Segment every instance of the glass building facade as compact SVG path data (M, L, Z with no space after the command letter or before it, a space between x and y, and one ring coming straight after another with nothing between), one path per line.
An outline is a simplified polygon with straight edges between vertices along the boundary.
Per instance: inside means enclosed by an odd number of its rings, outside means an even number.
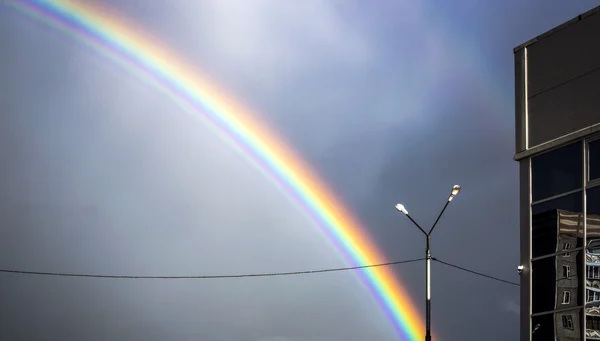
M600 340L600 38L600 6L515 48L515 95L516 141L515 160L519 162L520 209L521 321L520 341L569 341Z
M600 340L600 139L594 135L582 139L535 156L530 159L531 173L531 248L530 252L531 282L531 324L535 330L532 334L532 340Z

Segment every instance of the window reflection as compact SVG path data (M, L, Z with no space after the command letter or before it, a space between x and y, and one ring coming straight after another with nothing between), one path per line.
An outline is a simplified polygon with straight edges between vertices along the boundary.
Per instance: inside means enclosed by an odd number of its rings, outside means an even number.
M596 339L600 340L600 187L596 187L591 189L587 190L586 197L587 208L586 227L587 231L586 260L586 306L585 310L586 318L586 334L589 339Z
M532 318L532 341L541 341L554 340L554 330L555 332L554 323L554 313L542 315L540 316L536 316Z
M555 286L551 284L555 283L556 273L556 269L554 264L555 256L543 259L532 262L532 313L538 313L553 310L554 308Z
M538 257L564 251L583 246L583 217L582 192L578 192L549 201L537 204L532 206L532 257Z
M583 340L583 333L581 323L580 324L582 313L581 309L573 309L564 311L536 316L532 318L532 341L563 340L575 341L576 340Z
M589 157L588 155L589 163L589 180L591 181L600 178L600 139L589 142Z
M591 214L600 215L600 187L594 187L592 188L587 190L586 196L587 212L589 214Z
M583 172L582 141L575 143L541 155L536 157L532 158L532 199L534 202L570 191L582 187L583 180L582 175Z
M554 321L556 328L556 332L555 339L549 339L552 340L583 340L583 334L581 322L582 310L580 309L573 310L558 312L554 314Z
M582 297L579 289L582 278L580 277L582 266L582 251L574 251L567 253L561 253L556 256L540 259L532 262L532 313L540 313L560 309L571 308L583 305L584 298Z
M547 211L551 209L563 209L574 212L583 212L582 196L582 192L575 192L575 193L552 200L533 205L532 208L532 213L533 215L541 213Z

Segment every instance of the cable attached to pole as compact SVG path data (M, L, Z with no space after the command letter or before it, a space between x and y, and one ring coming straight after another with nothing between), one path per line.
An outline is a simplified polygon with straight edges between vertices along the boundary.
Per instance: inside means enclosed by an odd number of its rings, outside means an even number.
M513 282L496 277L485 274L456 265L446 262L443 261L436 258L432 258L432 260L451 267L480 276L490 279L508 284L515 286L520 286L520 284L515 282Z
M240 278L263 277L268 277L312 274L355 270L396 265L411 263L425 260L425 258L414 259L359 266L336 268L321 269L301 271L265 273L222 275L199 275L177 276L147 276L125 275L110 275L92 274L76 273L48 272L30 271L6 269L0 269L0 273L48 276L71 277L99 278L110 279L227 279ZM476 275L515 286L519 286L518 283L509 281L472 270L431 257L431 260Z
M418 258L420 259L415 259L368 265L348 267L323 269L302 271L287 272L265 273L226 275L201 275L179 276L145 276L123 275L111 275L89 274L72 273L50 272L25 271L19 270L0 269L0 273L6 273L30 275L58 276L63 277L79 277L96 278L119 279L226 279L237 278L260 277L268 277L281 276L298 275L331 272L335 272L353 270L410 263L423 260L426 258Z

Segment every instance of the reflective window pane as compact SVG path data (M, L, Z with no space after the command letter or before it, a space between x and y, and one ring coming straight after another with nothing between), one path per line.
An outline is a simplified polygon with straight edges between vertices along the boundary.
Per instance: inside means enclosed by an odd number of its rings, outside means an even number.
M600 139L589 142L589 181L594 180L600 178Z
M532 206L532 257L537 257L583 246L583 215L582 192L577 192L572 194L549 201L537 204Z
M572 307L583 306L586 297L582 297L582 286L584 282L585 274L583 271L583 257L584 251L578 251L559 254L556 257L556 268L560 271L556 279L556 309L562 309Z
M583 305L585 297L582 297L580 288L583 282L582 271L583 266L582 251L574 251L538 260L532 261L532 313L540 313L559 309L572 308Z
M558 312L554 314L555 338L549 340L584 340L583 336L585 328L581 322L582 320L582 309L576 309L572 310Z
M595 188L588 189L586 193L586 209L587 237L587 241L588 247L590 252L594 254L600 254L600 187L593 187Z
M551 257L532 262L532 313L538 313L546 311L554 310L554 301L556 289L554 285L556 277L555 257Z
M532 341L565 340L574 341L579 340L583 340L583 335L584 333L581 322L582 316L582 309L577 309L569 310L532 317Z
M588 340L600 340L600 314L598 314L597 309L586 308L586 336Z
M588 190L586 194L587 215L586 219L587 229L586 266L586 306L585 310L586 316L586 334L589 340L596 339L600 340L600 187L595 187Z
M554 340L555 333L554 322L554 313L544 315L532 317L532 341L541 341Z
M582 187L583 164L582 149L582 142L581 141L532 158L532 199L534 202Z

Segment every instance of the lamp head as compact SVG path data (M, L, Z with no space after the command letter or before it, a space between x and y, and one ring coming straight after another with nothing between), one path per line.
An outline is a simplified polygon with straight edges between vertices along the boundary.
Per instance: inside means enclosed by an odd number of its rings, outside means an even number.
M406 215L408 215L408 213L404 206L405 205L399 204L398 203L395 207L397 210L405 214Z
M461 186L459 185L454 185L452 189L451 194L449 197L448 201L452 201L453 198L460 192Z

